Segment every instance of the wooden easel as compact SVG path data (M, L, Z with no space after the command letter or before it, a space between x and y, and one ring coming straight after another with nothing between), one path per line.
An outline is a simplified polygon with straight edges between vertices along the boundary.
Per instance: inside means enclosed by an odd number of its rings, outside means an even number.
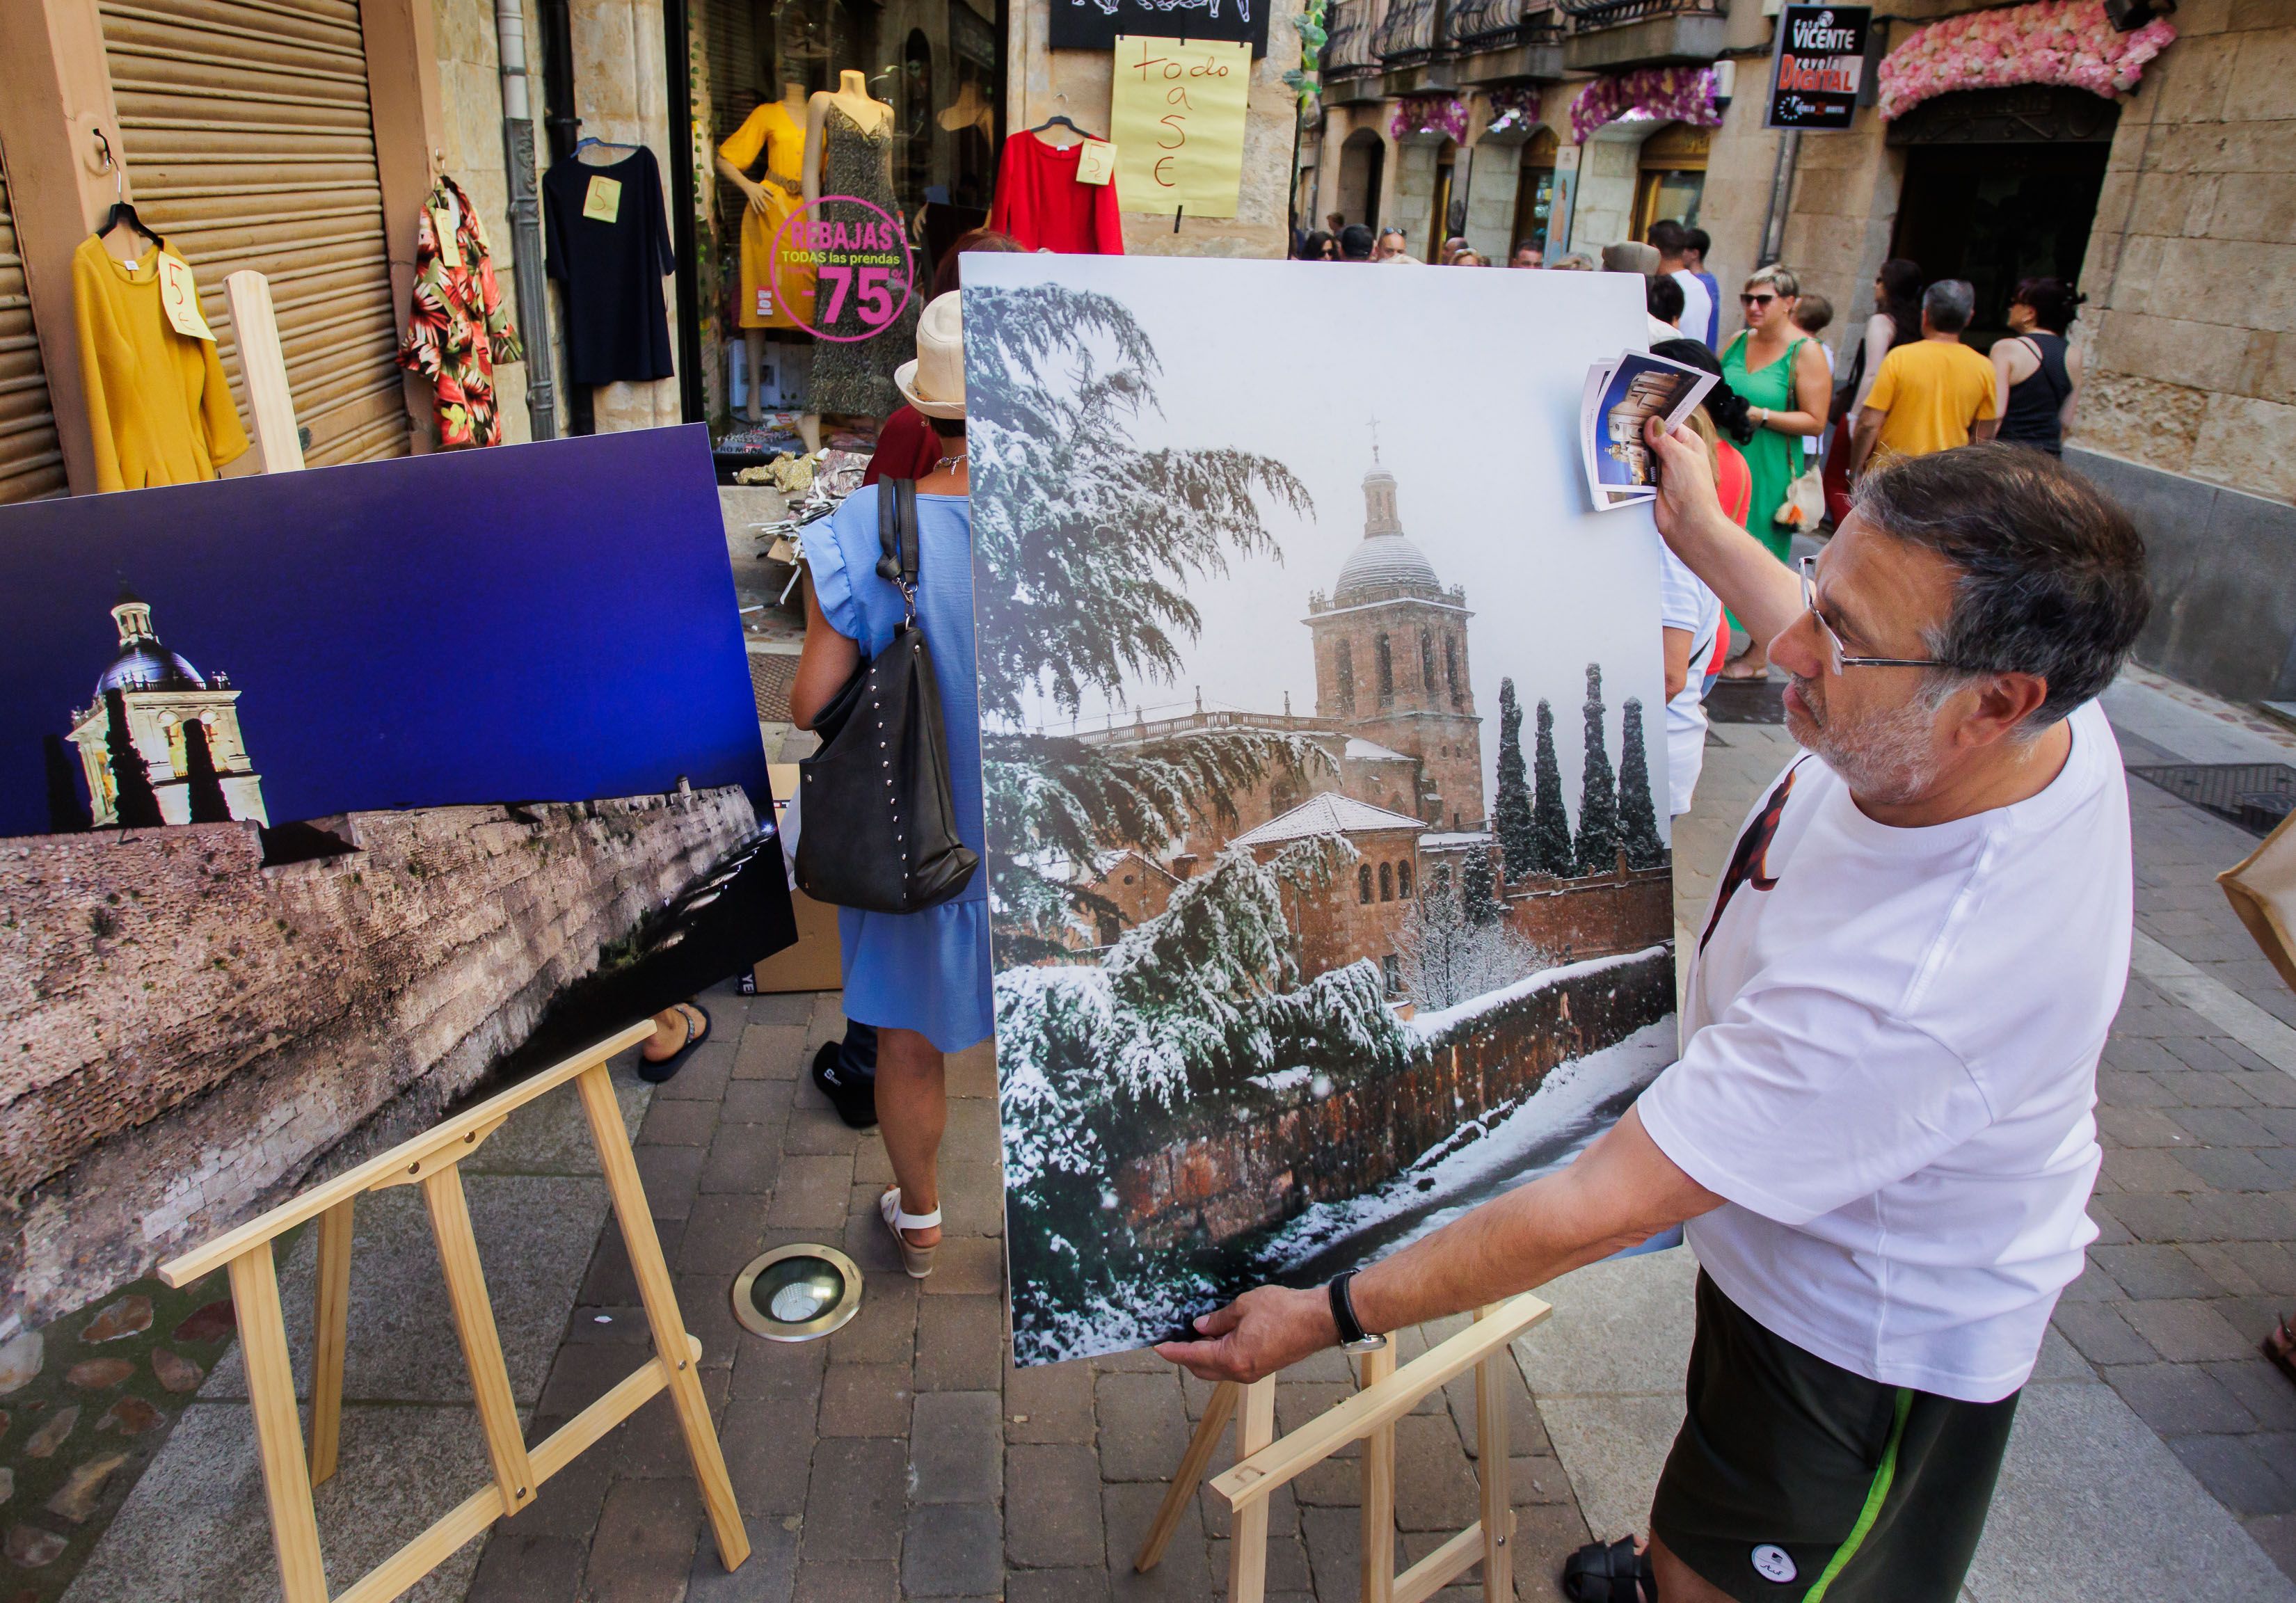
M1398 1370L1392 1347L1362 1355L1359 1392L1281 1440L1274 1440L1275 1376L1249 1385L1223 1381L1214 1390L1135 1563L1143 1574L1159 1563L1231 1417L1237 1416L1237 1464L1210 1482L1234 1510L1227 1603L1262 1603L1265 1594L1269 1496L1281 1486L1357 1441L1362 1441L1362 1603L1421 1603L1480 1562L1486 1603L1513 1599L1509 1448L1503 1370L1510 1341L1549 1315L1551 1307L1532 1295L1478 1310L1474 1323ZM1395 1423L1425 1397L1472 1367L1476 1370L1480 1518L1398 1576L1394 1570Z
M668 1390L722 1559L730 1571L749 1557L749 1544L695 1366L702 1347L685 1329L606 1065L609 1059L652 1035L653 1024L644 1020L160 1268L160 1278L178 1289L221 1267L228 1267L285 1603L330 1603L310 1489L334 1473L342 1394L354 1203L360 1193L414 1183L422 1187L495 1479L335 1598L335 1603L388 1603L497 1519L531 1505L538 1487L660 1391ZM648 1320L655 1356L530 1451L525 1446L458 1166L516 1110L570 1079L576 1083ZM291 1227L318 1220L312 1423L308 1469L271 1243Z

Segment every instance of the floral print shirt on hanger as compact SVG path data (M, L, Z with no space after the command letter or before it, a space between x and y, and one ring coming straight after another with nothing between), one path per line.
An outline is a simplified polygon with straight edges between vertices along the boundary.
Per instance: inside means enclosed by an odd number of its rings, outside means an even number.
M422 207L418 224L416 273L410 315L398 356L402 366L428 377L435 385L436 416L441 448L496 445L502 438L493 377L495 361L522 361L522 348L499 294L485 233L468 195L452 179L442 176Z

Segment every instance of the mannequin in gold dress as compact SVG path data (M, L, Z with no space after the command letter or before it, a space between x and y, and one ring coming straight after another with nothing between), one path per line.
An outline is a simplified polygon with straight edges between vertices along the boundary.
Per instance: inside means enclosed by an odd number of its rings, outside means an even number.
M753 422L762 418L761 375L767 330L801 328L811 323L814 281L810 266L786 245L777 288L768 258L775 233L797 206L805 189L807 96L802 84L787 83L780 101L761 102L717 151L718 170L748 198L741 231L740 289L736 323L742 329L750 376L747 415Z

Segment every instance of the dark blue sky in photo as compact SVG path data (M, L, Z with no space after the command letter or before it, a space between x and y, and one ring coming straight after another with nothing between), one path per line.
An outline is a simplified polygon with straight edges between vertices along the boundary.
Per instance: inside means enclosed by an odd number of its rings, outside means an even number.
M764 814L768 786L705 430L695 425L0 507L0 837L47 831L44 735L65 736L118 650L111 609L123 583L151 604L158 637L205 675L224 669L239 691L242 728L274 823L352 810L505 801L584 799L740 782Z

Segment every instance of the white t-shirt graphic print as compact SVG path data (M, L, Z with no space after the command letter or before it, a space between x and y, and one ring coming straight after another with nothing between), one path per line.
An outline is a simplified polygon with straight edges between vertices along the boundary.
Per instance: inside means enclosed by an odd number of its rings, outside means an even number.
M2005 1397L2028 1378L2058 1292L2080 1273L2084 1247L2097 1234L2085 1210L2101 1161L2093 1117L2095 1066L2127 979L2133 897L2126 781L2108 721L2093 702L2071 715L2071 755L2051 785L2028 801L1929 829L1895 829L1867 819L1822 759L1804 754L1750 817L1693 959L1684 1016L1685 1051L1637 1103L1650 1136L1685 1173L1727 1201L1688 1225L1689 1242L1720 1288L1764 1327L1830 1362L1875 1381L1980 1403Z

